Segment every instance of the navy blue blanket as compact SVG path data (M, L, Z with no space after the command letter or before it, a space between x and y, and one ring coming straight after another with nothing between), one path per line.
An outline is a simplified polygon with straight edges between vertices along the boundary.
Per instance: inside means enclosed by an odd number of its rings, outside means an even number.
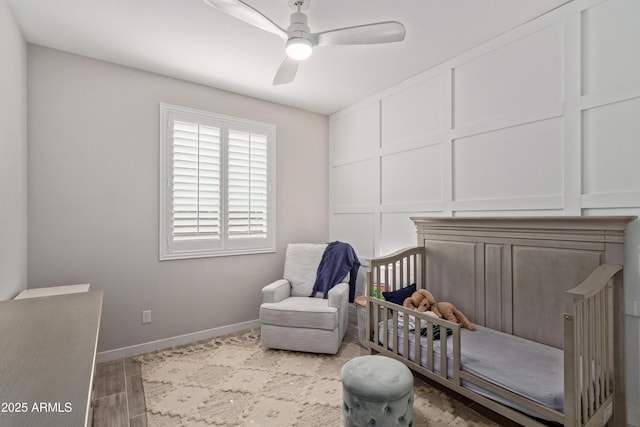
M341 282L348 273L350 273L349 286L349 302L353 302L354 300L357 275L360 263L354 249L349 243L335 241L328 244L324 252L317 270L317 275L311 296L315 296L317 292L322 292L325 299L328 297L328 292L332 287Z

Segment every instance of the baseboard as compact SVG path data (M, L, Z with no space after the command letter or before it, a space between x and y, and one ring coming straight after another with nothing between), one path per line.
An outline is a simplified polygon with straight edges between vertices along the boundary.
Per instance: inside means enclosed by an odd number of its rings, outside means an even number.
M627 408L627 425L629 426L636 427L640 427L640 409L628 405Z
M153 351L165 349L198 341L212 338L248 329L260 327L260 321L258 319L250 321L244 322L182 335L159 340L121 348L98 353L96 362L100 363L141 354Z

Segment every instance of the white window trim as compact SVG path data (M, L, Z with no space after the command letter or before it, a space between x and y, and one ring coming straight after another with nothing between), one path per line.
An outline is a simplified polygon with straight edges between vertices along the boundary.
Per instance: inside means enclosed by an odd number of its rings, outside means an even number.
M276 178L276 125L198 110L164 103L160 103L160 107L159 194L159 260L168 260L254 254L275 252L276 242L276 192L275 188ZM172 237L173 233L172 210L173 190L172 185L173 177L172 166L173 143L171 115L186 116L201 123L214 122L223 122L242 129L253 128L268 132L268 220L267 227L268 231L266 239L242 239L242 242L227 239L226 219L222 221L222 237L217 245L200 245L205 247L197 248L197 243L188 249L176 248ZM222 181L222 198L226 198L227 176L223 172ZM222 216L226 218L226 199L223 208ZM222 147L223 158L226 152L226 147ZM226 169L226 159L222 168Z

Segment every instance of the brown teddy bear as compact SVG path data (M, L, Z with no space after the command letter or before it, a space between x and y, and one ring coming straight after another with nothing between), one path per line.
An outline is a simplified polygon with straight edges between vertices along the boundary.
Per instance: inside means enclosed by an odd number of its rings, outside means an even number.
M436 314L441 314L445 319L454 323L460 324L464 327L472 331L475 329L474 325L469 321L467 317L452 304L448 302L438 302L436 305L439 311L440 312Z
M439 318L443 318L439 310L435 299L432 294L428 291L424 289L419 289L404 300L403 305L405 307L416 310L420 312L433 311Z

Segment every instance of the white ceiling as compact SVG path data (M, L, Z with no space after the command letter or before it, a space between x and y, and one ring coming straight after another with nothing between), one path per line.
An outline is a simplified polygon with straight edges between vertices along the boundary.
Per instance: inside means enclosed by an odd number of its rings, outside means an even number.
M567 0L313 0L307 12L312 32L395 19L407 27L406 41L382 45L348 46L325 46L316 49L308 60L300 64L295 81L289 85L272 86L273 77L284 57L284 42L277 36L258 29L225 14L199 0L7 0L27 42L182 79L324 114L330 114L355 103L532 19L568 1ZM287 0L245 0L280 26L287 28L291 11Z

